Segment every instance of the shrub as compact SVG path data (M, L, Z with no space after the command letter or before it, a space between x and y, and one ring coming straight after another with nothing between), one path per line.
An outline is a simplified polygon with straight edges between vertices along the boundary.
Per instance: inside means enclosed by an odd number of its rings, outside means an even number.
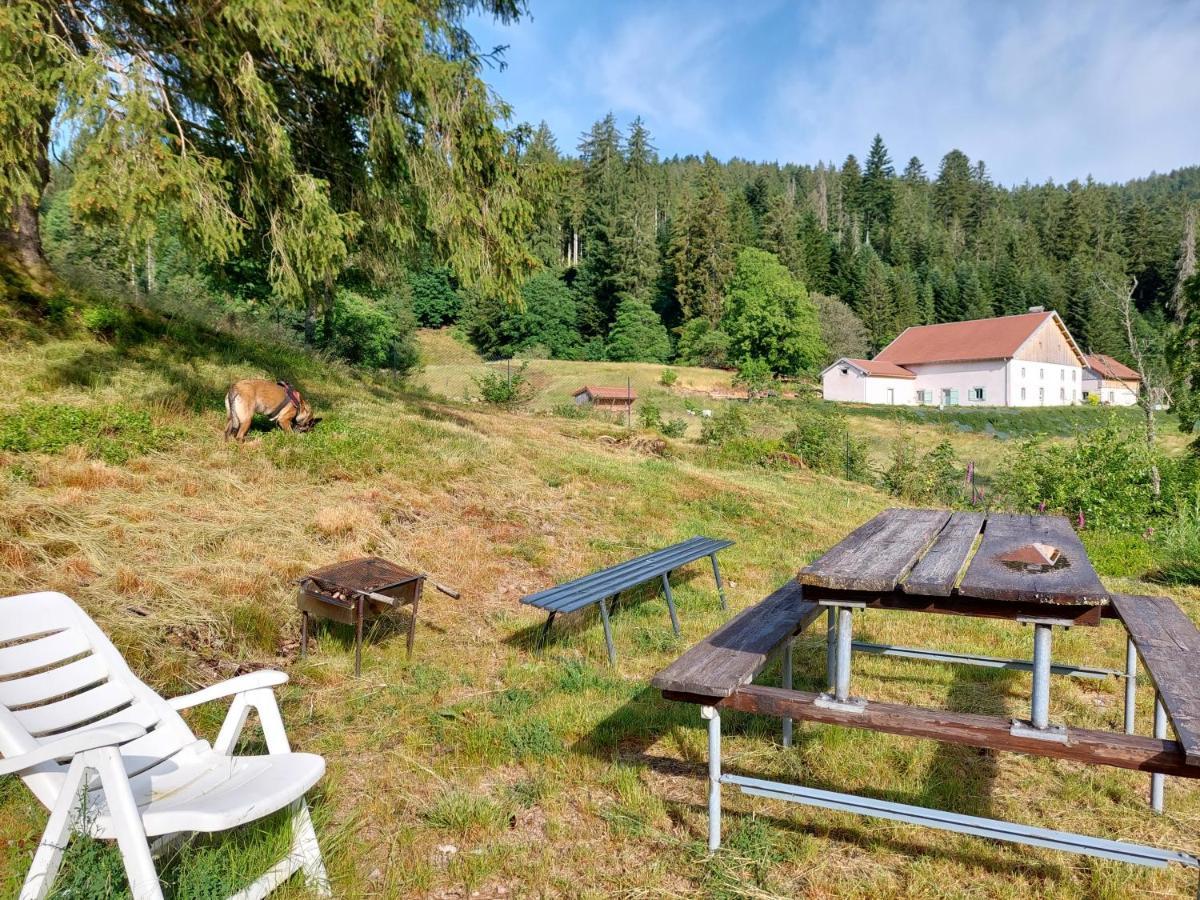
M781 439L784 449L796 455L810 468L816 471L840 476L849 480L866 480L869 475L865 446L850 435L845 416L835 408L812 405L802 405L793 419L793 428Z
M0 451L58 453L70 446L82 446L88 455L116 465L131 458L166 446L177 437L175 430L154 425L148 412L116 405L93 409L57 404L26 404L14 412L0 417Z
M721 367L727 365L730 340L728 334L718 328L714 328L708 320L701 316L688 321L679 330L679 338L677 350L677 359L680 364L713 367Z
M711 417L702 420L701 443L719 446L731 440L746 437L749 433L749 425L745 414L738 404L727 403Z
M584 405L572 402L566 402L555 405L550 412L555 416L570 419L583 419L588 417L588 409Z
M1028 512L1042 511L1074 517L1082 515L1086 524L1128 531L1142 531L1155 514L1173 506L1175 499L1168 492L1156 499L1153 492L1151 468L1156 463L1167 472L1169 468L1157 452L1148 447L1142 429L1122 427L1114 417L1103 426L1079 436L1070 444L1050 443L1039 437L1022 442L997 478L998 485L1007 503L1017 510ZM1174 482L1165 479L1163 487L1178 490Z
M86 329L96 335L111 339L119 336L129 327L130 317L125 310L117 306L106 303L102 303L86 307L81 314L81 321Z
M660 407L650 400L643 400L639 405L639 419L643 427L649 429L659 429L662 424Z
M660 383L668 388L672 386L677 382L678 374L675 370L667 368L663 370L660 376Z
M759 359L745 359L739 364L738 369L733 381L734 387L744 387L751 399L766 395L772 382L772 373L770 367L766 361Z
M417 365L417 353L410 334L410 324L400 301L394 296L371 297L343 288L337 291L330 320L330 333L323 336L323 345L338 357L351 364L377 368L389 368L405 373Z
M608 358L617 361L636 361L665 362L671 354L670 337L659 316L649 304L632 298L626 298L619 304L607 344Z
M488 370L483 376L472 378L483 401L496 406L512 407L527 402L532 397L532 388L528 381L527 373L528 363L523 363L513 371Z
M681 438L685 435L687 427L687 422L683 419L663 420L660 426L660 431L665 437L674 438Z
M1176 585L1200 585L1200 498L1187 506L1181 507L1179 514L1163 531L1160 546L1159 563L1151 578L1161 583Z
M926 454L920 454L910 433L901 429L893 443L891 464L882 476L882 485L890 494L915 504L934 505L950 505L960 498L963 475L958 466L951 443L944 440Z

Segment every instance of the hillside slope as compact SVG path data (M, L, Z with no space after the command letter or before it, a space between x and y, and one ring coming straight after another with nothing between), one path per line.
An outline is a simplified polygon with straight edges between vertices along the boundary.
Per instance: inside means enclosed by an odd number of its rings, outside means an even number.
M321 836L339 896L798 896L934 896L951 884L971 896L1111 896L1192 891L1193 874L1143 870L730 796L726 852L711 860L704 852L704 735L694 711L666 704L646 687L652 673L724 620L702 565L679 574L677 593L684 635L674 639L660 598L648 591L613 618L620 666L610 671L594 618L570 624L540 657L529 644L543 620L517 603L521 594L699 532L738 541L722 558L734 610L753 603L889 502L874 489L808 473L712 468L684 444L648 456L617 427L443 402L306 357L184 327L154 325L119 343L77 336L13 342L0 355L0 420L40 421L45 433L68 435L47 451L0 452L0 594L55 588L74 596L117 641L138 673L169 694L253 667L282 667L291 675L283 707L295 746L324 754L330 766L316 799ZM1145 776L829 728L799 727L795 751L774 748L775 722L732 716L726 752L730 765L755 773L1021 821L1199 851L1200 789L1169 781L1167 817L1155 818L1145 809ZM385 627L368 642L357 681L347 631L321 628L308 658L298 658L293 580L310 568L369 552L427 571L463 592L460 600L427 592L412 661ZM856 682L871 696L988 712L1022 712L1026 676L864 658L856 666ZM291 378L325 419L310 435L255 433L245 446L223 443L221 398L230 381L253 375ZM880 613L868 617L865 637L1000 654L1028 654L1026 631L985 621L910 620ZM45 815L11 778L0 789L0 894L13 894ZM1056 681L1053 712L1082 725L1120 727L1119 684ZM219 842L207 863L183 859L174 896L200 896L217 872L240 871L276 834L254 843ZM1074 662L1115 665L1124 647L1114 628L1067 632L1055 646ZM823 650L812 637L797 656L797 686L822 683ZM90 411L102 434L72 446L73 408ZM192 722L211 738L222 710L199 710ZM1199 619L1200 591L1175 595ZM1143 695L1138 727L1149 733L1150 705Z

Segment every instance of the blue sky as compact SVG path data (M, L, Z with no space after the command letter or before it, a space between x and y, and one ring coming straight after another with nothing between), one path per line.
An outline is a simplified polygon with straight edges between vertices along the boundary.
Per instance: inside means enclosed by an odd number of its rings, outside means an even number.
M953 147L985 160L995 179L1006 184L1087 177L1113 182L1200 163L1200 3L1111 0L1064 2L911 2L907 0L737 0L733 2L530 0L530 16L509 27L476 16L469 28L482 47L507 44L507 69L484 71L485 78L513 108L514 121L548 121L562 149L574 151L580 134L611 109L624 127L637 114L644 118L662 155L711 152L718 156L806 163L864 155L875 132L881 132L898 169L915 154L932 174L944 152Z

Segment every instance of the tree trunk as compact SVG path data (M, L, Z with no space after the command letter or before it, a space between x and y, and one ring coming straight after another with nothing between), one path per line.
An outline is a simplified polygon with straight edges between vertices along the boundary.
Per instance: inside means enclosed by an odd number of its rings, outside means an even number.
M39 125L38 150L34 165L36 197L24 195L16 202L8 227L0 226L0 268L7 269L17 278L19 288L35 295L47 294L54 279L43 250L39 221L40 201L49 182L50 170L48 155L48 145L53 108L46 110Z

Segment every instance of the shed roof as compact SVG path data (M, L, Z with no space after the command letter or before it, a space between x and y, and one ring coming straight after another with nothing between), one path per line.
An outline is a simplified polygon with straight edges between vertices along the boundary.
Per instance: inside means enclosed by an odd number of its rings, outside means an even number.
M1127 381L1142 381L1139 373L1110 356L1102 354L1088 354L1086 358L1088 368L1095 372L1103 378L1108 379Z
M572 396L578 396L584 393L589 394L593 399L610 400L635 400L639 397L636 392L629 388L585 385L575 391Z
M914 326L907 329L875 356L874 363L887 362L902 366L914 364L1013 358L1022 345L1047 321L1055 319L1073 349L1078 352L1072 339L1056 313L1050 311L923 326Z

